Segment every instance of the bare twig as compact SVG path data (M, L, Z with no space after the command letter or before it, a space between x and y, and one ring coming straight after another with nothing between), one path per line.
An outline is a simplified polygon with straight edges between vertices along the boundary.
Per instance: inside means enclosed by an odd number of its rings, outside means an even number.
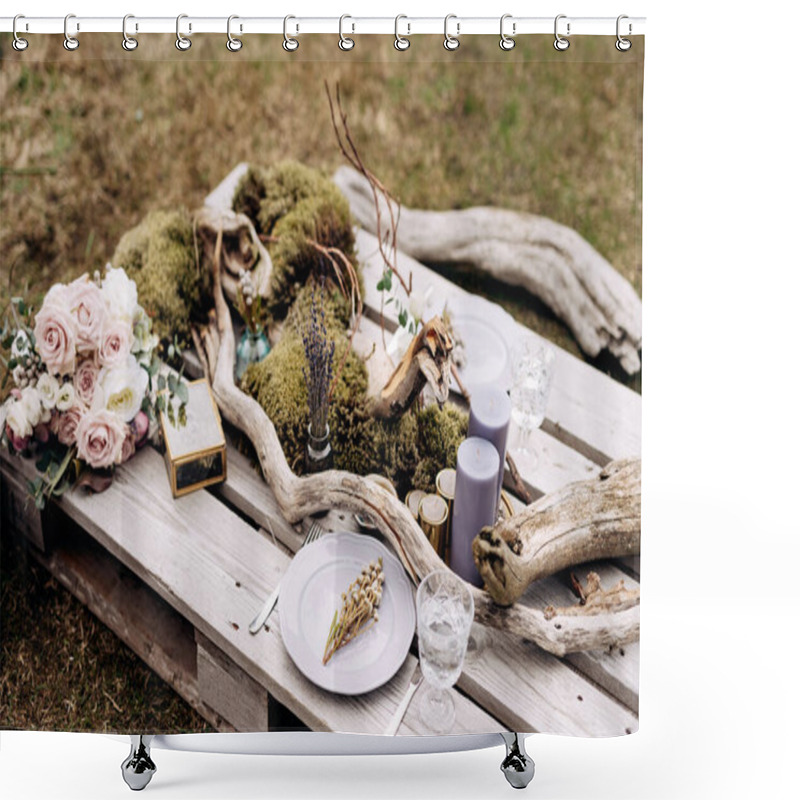
M526 505L529 505L534 501L530 493L524 484L518 469L509 451L506 454L506 461L508 464L511 475L514 482L517 493Z

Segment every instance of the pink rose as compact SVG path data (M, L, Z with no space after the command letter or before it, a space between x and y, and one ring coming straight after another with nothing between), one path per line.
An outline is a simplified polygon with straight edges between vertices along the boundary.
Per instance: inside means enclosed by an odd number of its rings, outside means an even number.
M135 416L131 424L134 431L135 441L136 446L140 446L144 443L149 432L149 427L150 421L146 413L140 410Z
M57 302L48 302L47 297L42 308L36 316L35 321L34 334L37 351L45 364L50 374L70 374L75 368L76 340L75 320L66 308Z
M132 344L132 332L131 325L120 320L111 320L106 323L101 335L98 355L101 366L110 366L122 363L130 352Z
M79 364L75 372L73 379L74 388L77 396L87 407L91 406L95 391L99 370L93 360L89 359L84 359Z
M128 430L122 445L120 461L122 463L126 462L129 459L135 454L136 450L135 434L131 426L128 426Z
M114 413L104 409L94 412L90 411L84 414L77 426L76 437L78 456L87 462L92 468L104 468L121 463L123 446L127 433L127 425Z
M101 342L101 336L106 317L106 309L105 300L99 287L85 276L70 284L70 308L76 321L77 341L77 350L84 353L99 349Z
M84 415L85 409L81 406L77 404L72 406L66 411L59 413L57 420L52 425L54 431L57 435L60 442L65 445L71 446L76 443L77 430L80 422Z

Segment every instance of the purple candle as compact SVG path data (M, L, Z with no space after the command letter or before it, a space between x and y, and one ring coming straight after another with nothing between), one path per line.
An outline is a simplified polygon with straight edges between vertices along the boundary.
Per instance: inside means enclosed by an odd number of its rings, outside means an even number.
M511 402L507 393L496 386L483 386L475 389L471 397L468 433L468 437L479 437L485 439L493 444L499 456L495 510L498 506L503 482L507 440L511 416Z
M452 522L450 567L462 578L477 586L482 586L483 582L475 564L472 552L472 542L483 526L491 526L495 524L497 497L497 474L500 462L498 453L492 442L476 437L471 437L464 440L459 447L457 457L454 508Z

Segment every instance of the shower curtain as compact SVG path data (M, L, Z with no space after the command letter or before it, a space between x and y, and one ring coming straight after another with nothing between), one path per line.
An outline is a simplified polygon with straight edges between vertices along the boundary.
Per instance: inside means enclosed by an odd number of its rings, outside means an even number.
M2 300L2 567L0 728L110 732L333 731L403 736L514 731L587 736L626 735L638 729L641 365L641 171L643 39L621 52L609 37L582 37L560 52L549 37L526 37L504 51L493 37L472 37L450 52L435 37L419 37L405 50L383 37L358 37L349 51L328 36L305 36L295 52L271 36L249 37L240 51L226 51L224 36L199 37L182 53L166 35L125 53L117 35L92 34L70 53L52 36L19 53L2 40L0 195Z

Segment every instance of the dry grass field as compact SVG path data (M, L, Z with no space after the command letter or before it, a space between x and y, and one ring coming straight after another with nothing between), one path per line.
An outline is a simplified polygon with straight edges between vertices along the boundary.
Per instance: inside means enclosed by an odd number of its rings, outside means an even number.
M305 37L297 54L286 55L275 37L248 38L241 54L227 53L223 37L199 37L187 54L177 53L171 36L148 36L133 54L123 53L117 35L90 35L76 53L65 53L59 37L37 38L27 53L15 54L6 35L0 44L0 316L12 296L22 294L33 302L52 284L104 266L120 237L151 209L182 205L192 208L241 160L264 164L291 157L332 173L342 162L331 126L323 82L339 83L352 132L366 163L405 205L440 209L489 204L545 215L576 229L641 291L641 247L642 51L620 55L610 39L578 39L566 53L556 53L548 36L519 44L511 53L501 53L494 37L466 38L457 53L445 53L438 38L415 39L408 53L396 53L389 40L359 38L352 53L340 53L332 37ZM0 726L42 726L92 730L129 727L131 707L142 712L137 720L153 722L144 711L157 680L118 641L40 570L22 562L7 543L2 552L2 640L0 644ZM447 274L468 288L493 296L526 324L578 354L568 330L530 298L486 282L455 265ZM156 726L200 730L204 723L164 688L155 692L159 703ZM124 696L126 713L114 707Z

